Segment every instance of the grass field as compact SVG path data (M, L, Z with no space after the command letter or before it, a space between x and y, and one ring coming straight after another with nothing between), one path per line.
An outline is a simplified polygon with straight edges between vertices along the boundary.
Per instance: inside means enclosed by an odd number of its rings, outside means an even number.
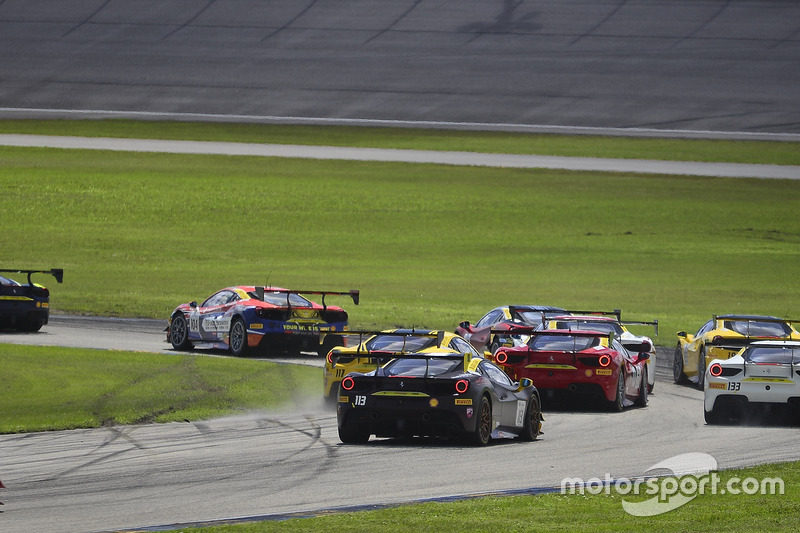
M509 303L539 303L575 308L623 309L623 318L661 321L658 344L673 345L677 329L695 330L713 313L740 312L799 317L800 181L709 178L293 159L107 152L0 147L0 219L5 268L65 268L65 283L55 287L53 279L38 279L51 287L53 312L163 318L180 302L199 300L225 285L250 283L309 289L362 290L361 306L342 300L355 327L419 326L452 329L462 320L477 320L488 308ZM301 143L358 144L500 149L504 138L512 149L593 155L657 157L663 143L674 141L436 132L412 138L408 131L293 127L139 123L111 121L57 122L0 122L0 130L152 137L179 137ZM693 159L709 160L719 153L755 161L790 162L800 153L797 143L679 142Z

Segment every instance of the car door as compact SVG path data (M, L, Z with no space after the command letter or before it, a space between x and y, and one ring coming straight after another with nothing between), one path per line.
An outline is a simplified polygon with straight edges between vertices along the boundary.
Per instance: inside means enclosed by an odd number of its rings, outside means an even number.
M209 341L214 341L222 339L230 330L231 318L229 311L235 304L239 298L233 291L227 290L222 290L208 298L199 308L199 331L202 340Z
M702 326L692 338L687 338L687 342L684 349L684 368L690 372L699 367L698 366L700 353L703 347L703 338L705 334L713 329L715 324L715 320L711 319Z
M615 338L610 345L613 349L622 355L622 362L620 371L624 373L625 385L625 394L629 397L637 397L639 394L639 390L642 374L641 365L637 364L639 354L630 352Z
M493 418L498 421L501 425L513 427L522 427L524 424L524 419L527 406L527 401L518 399L516 392L517 388L505 372L494 364L488 361L483 361L480 366L482 370L483 375L489 379L493 384L498 400L493 407Z

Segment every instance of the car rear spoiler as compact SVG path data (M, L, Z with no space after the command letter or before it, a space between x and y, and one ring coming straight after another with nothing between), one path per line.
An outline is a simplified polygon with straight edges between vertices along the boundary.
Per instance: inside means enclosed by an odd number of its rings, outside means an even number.
M349 330L340 332L334 331L320 331L319 335L320 339L320 345L322 345L327 335L352 336L358 335L359 339L355 356L378 354L386 355L392 353L396 355L405 355L405 338L410 337L429 337L437 339L437 348L440 348L444 340L444 331L431 332L427 331L396 332L383 330ZM361 345L365 339L376 335L392 335L404 337L404 345L401 352L390 352L382 351L370 352L371 351L361 352ZM334 357L341 354L336 354L334 349Z
M534 337L543 335L554 336L589 337L596 337L594 338L607 337L611 341L615 336L613 332L606 333L602 332L594 332L590 330L580 331L539 330L536 330L534 326L513 325L507 330L492 330L492 332L510 334L525 334Z
M748 321L768 322L783 323L800 323L800 319L788 319L768 317L755 317L751 315L712 315L714 320L725 320Z
M292 307L289 303L289 295L296 294L321 295L323 308L326 308L325 297L327 295L346 295L351 297L355 305L358 305L360 300L360 290L340 291L311 291L299 290L277 289L261 286L255 288L257 299L263 301L266 292L281 293L285 293L287 296L287 307Z
M37 273L51 274L55 277L58 283L63 283L63 269L59 268L47 270L35 270L13 269L0 269L0 272L15 273L23 273L27 274L28 284L31 285L33 284L31 280L31 275Z
M620 324L629 325L642 325L653 326L655 331L655 335L658 336L658 319L654 319L653 321L630 321L621 319L621 309L616 309L612 311L594 311L572 310L565 311L569 314L580 316L580 315L589 316L614 316ZM552 317L548 318L543 317L543 324L548 320L552 320Z

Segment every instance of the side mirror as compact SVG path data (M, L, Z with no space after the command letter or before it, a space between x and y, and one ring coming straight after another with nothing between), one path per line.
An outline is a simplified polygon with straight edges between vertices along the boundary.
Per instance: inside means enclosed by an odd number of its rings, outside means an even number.
M471 326L470 322L468 321L462 321L459 325L459 327L463 328L468 330Z
M685 338L687 336L687 332L685 331L679 331L678 333L677 331L677 336L680 337Z
M522 378L519 382L519 386L520 390L534 386L533 385L533 381L529 378Z
M198 306L197 302L195 301L193 301L188 305L192 308L197 308Z
M648 360L650 359L650 354L646 352L642 352L638 354L638 359L639 361Z

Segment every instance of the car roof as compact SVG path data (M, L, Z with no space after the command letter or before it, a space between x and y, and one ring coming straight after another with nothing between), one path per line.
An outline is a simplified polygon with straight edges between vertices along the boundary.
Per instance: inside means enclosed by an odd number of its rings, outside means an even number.
M717 315L714 317L718 320L722 319L727 320L763 320L761 319L776 321L780 321L785 320L778 317L766 315L746 315L728 314L726 315Z

